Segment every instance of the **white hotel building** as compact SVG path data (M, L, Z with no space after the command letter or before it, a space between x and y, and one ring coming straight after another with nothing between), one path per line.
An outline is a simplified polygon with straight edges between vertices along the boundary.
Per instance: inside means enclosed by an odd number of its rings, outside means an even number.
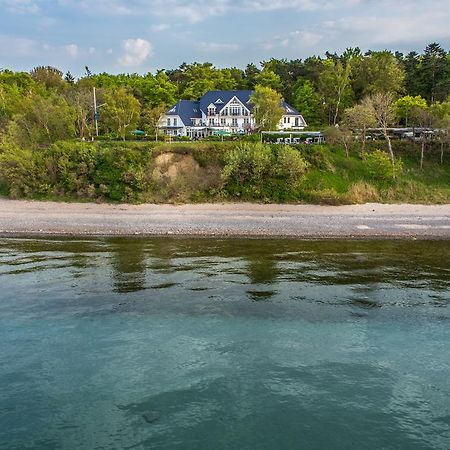
M158 128L168 135L177 136L200 137L227 132L232 133L246 133L255 128L255 122L252 114L253 106L249 100L254 91L248 90L238 91L211 91L206 93L197 101L181 100L161 117L158 124ZM307 125L301 114L289 105L283 101L282 106L285 112L280 121L278 129L297 131L304 129Z

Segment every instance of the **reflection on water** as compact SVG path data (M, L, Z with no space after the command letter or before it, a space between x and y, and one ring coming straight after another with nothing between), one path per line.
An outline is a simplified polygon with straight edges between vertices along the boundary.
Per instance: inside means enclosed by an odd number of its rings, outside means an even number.
M145 261L146 255L143 244L138 240L132 240L126 245L115 242L111 244L111 253L112 265L114 276L114 290L119 293L124 293L142 290L145 288L145 274L146 270Z
M213 239L119 239L69 240L2 239L0 248L0 449L156 448L179 449L379 448L394 449L450 448L450 360L448 349L450 338L450 242L239 240Z

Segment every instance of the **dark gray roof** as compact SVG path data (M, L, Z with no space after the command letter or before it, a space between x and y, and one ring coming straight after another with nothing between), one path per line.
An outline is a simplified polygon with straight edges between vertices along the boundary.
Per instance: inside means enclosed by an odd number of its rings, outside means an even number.
M300 114L296 109L291 106L286 102L283 99L282 105L283 107L286 111L286 115L300 115Z
M181 100L167 112L167 115L172 116L179 116L185 125L188 126L191 124L191 118L200 118L202 117L198 101Z

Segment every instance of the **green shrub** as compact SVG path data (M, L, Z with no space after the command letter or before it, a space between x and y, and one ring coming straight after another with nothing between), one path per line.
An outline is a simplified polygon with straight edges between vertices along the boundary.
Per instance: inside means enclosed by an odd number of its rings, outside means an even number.
M93 181L96 186L102 185L106 187L104 194L109 200L118 201L137 201L140 194L150 187L150 182L146 176L146 169L149 162L150 152L144 152L135 148L129 148L126 144L121 144L108 149L100 149L97 154L97 158L96 169L93 175Z
M272 147L259 143L241 143L226 152L224 159L225 164L221 174L224 181L224 188L230 195L244 198L276 201L294 199L300 181L307 169L308 165L299 152L291 147Z
M278 176L290 183L296 184L308 169L309 165L297 150L289 146L283 146L278 150L276 162L274 168L274 173Z
M273 161L272 151L270 147L260 144L241 143L227 152L225 155L225 166L222 172L222 176L224 180L234 182L240 185L247 183L252 183L259 185L269 173L271 169Z
M402 173L403 169L403 163L401 159L396 159L393 163L388 154L380 150L376 150L371 153L367 153L364 155L364 159L367 170L370 177L376 180L385 181L391 181L395 179L398 175Z
M51 183L45 165L45 161L40 152L24 149L14 146L2 145L0 156L0 179L4 185L4 189L11 198L17 198L37 196L42 196L48 194L51 188Z

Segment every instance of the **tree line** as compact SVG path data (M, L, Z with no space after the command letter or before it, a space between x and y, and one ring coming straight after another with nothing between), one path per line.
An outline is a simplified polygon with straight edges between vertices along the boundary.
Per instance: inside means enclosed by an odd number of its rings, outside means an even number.
M153 135L158 118L166 109L180 99L197 99L206 92L212 90L255 89L259 92L274 92L300 111L311 128L339 125L329 136L345 145L351 134L359 134L363 137L369 127L380 127L388 140L387 128L395 123L410 126L436 126L448 130L450 119L450 53L436 43L431 43L421 53L411 52L405 55L399 52L383 51L371 51L364 53L358 48L350 48L341 54L327 52L324 57L314 56L301 60L271 59L259 65L248 64L245 69L234 68L217 68L211 63L184 63L176 69L144 74L94 74L86 66L84 75L76 80L69 71L65 74L57 68L46 66L35 67L30 73L10 71L6 69L0 70L0 132L3 142L10 142L23 147L44 147L58 140L71 138L90 139L95 135L95 122L92 93L95 86L97 93L98 119L101 134L125 138L134 128L140 128Z

